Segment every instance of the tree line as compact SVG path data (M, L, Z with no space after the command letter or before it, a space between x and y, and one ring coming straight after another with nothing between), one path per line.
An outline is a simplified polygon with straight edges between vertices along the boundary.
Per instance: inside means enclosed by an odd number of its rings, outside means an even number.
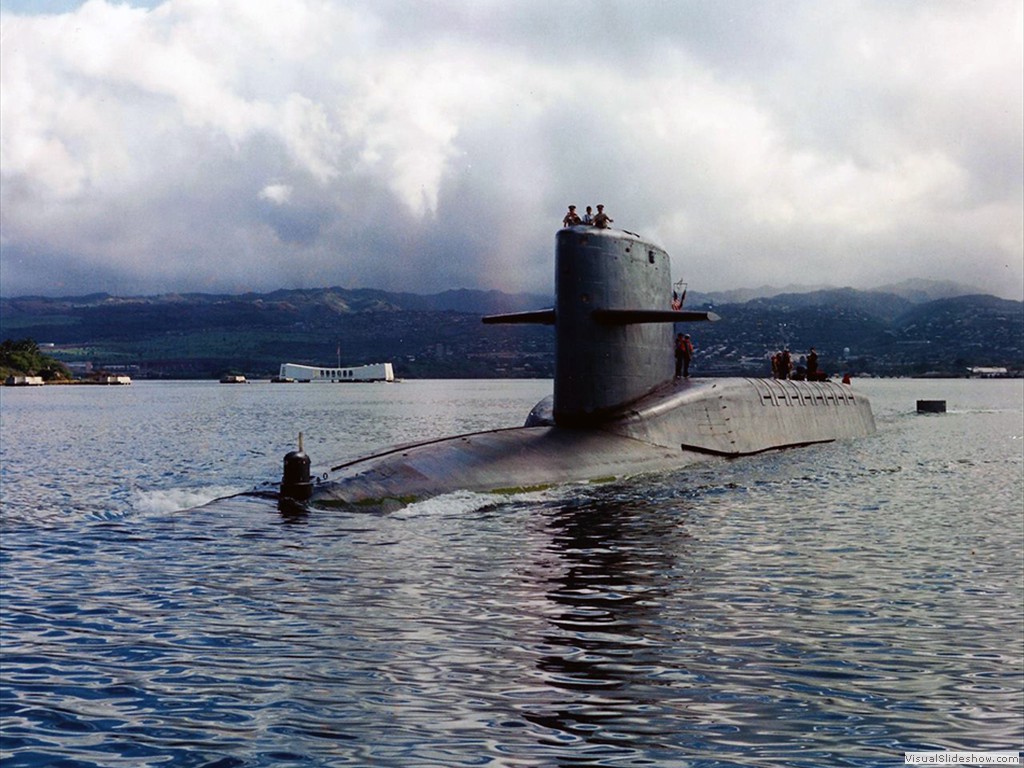
M7 339L0 343L0 377L5 379L12 375L21 375L40 376L46 381L51 381L71 378L70 372L63 364L41 352L36 342L30 338L18 340Z

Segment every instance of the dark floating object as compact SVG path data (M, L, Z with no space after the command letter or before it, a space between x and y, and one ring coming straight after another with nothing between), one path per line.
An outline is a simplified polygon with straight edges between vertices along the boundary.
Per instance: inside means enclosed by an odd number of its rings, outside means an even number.
M917 400L917 413L946 413L946 400Z
M280 486L280 492L283 497L304 501L311 497L313 488L310 472L310 458L303 450L302 432L299 432L298 450L290 452L284 456L282 480Z

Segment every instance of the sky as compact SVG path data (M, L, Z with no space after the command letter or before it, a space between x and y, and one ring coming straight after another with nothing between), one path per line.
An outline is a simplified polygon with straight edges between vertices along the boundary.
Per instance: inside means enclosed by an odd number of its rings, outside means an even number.
M914 278L957 281L1004 298L1024 300L1024 0L566 0L258 0L87 0L0 0L0 294L5 295L225 293L334 286L428 293L454 288L551 293L554 237L567 206L605 205L616 226L648 237L671 253L674 277L700 293L756 286L825 285L866 289Z

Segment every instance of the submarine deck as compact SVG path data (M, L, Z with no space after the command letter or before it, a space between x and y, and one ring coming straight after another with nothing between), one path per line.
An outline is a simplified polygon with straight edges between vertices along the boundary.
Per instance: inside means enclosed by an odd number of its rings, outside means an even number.
M753 379L683 379L665 383L637 402L585 429L556 426L536 417L544 401L531 414L531 425L448 437L397 447L331 468L327 481L316 484L311 501L318 505L378 505L390 502L400 504L456 490L496 493L510 493L568 483L611 479L676 468L707 459L708 455L733 456L869 434L875 430L868 401L845 386L829 382L781 382Z
M345 464L332 470L331 479L315 487L312 502L319 504L363 505L390 501L403 503L456 490L496 493L514 493L567 483L617 478L640 472L671 468L681 465L679 451L651 445L632 438L591 429L568 429L552 426L536 426L487 431L445 438L403 447ZM700 454L694 453L693 460L700 460Z

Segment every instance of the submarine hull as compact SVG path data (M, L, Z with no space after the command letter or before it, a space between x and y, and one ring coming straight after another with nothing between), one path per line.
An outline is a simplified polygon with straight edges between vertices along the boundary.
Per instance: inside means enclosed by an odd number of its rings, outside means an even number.
M670 381L635 403L606 425L606 429L652 444L726 456L750 455L773 449L868 436L876 431L869 400L849 386L830 381L816 382L747 378Z
M492 493L513 493L568 483L609 480L682 467L714 456L735 457L780 448L866 436L876 429L868 400L846 386L832 383L738 379L677 380L666 383L648 395L585 429L555 425L550 398L537 405L523 427L474 433L404 446L335 467L314 487L310 501L318 505L367 506L382 507L404 504L456 490Z
M312 504L379 505L401 504L452 491L511 492L574 482L606 480L685 466L708 456L735 457L779 448L866 436L876 431L869 402L849 387L831 382L778 381L759 379L673 379L673 340L677 324L719 320L711 311L682 311L682 297L673 302L670 258L663 249L631 232L575 225L558 231L555 240L555 306L549 309L484 317L483 323L541 323L555 328L555 372L552 396L535 406L523 427L463 435L395 448L331 468L311 490Z
M317 505L368 506L386 508L391 505L402 505L456 490L509 494L574 482L610 479L679 466L679 452L610 433L553 426L533 426L475 433L407 446L333 470L328 481L316 484L310 501ZM691 460L700 460L700 454L693 453Z

